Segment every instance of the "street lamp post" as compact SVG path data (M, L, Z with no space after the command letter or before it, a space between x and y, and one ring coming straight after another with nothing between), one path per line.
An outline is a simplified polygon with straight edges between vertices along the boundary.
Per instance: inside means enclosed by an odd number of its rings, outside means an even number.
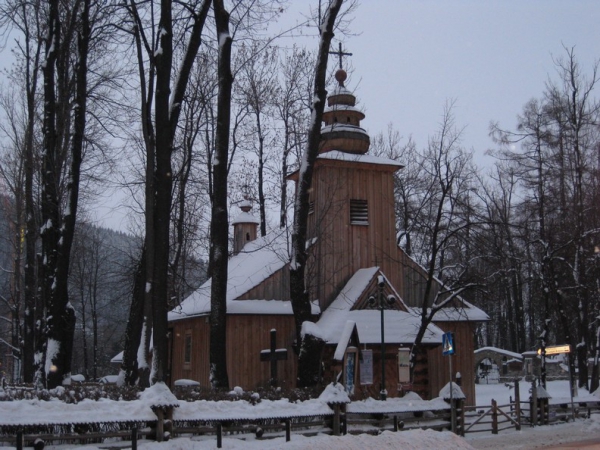
M395 302L395 298L392 296L387 297L387 302L384 300L383 289L385 285L385 280L383 276L379 274L378 279L378 288L377 299L374 295L369 297L369 306L376 306L380 309L381 331L381 375L380 400L386 401L387 397L387 394L385 378L385 343L384 320L384 311L386 304L391 305Z

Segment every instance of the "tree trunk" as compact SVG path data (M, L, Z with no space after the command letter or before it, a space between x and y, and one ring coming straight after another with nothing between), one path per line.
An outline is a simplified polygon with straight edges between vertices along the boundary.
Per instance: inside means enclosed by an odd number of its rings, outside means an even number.
M55 276L56 287L53 293L56 297L52 301L52 306L48 308L48 312L53 315L48 320L54 328L49 327L48 341L46 351L50 351L51 340L55 338L59 346L58 353L51 360L58 370L47 372L47 387L55 387L70 376L75 323L75 313L69 302L68 291L68 284L71 250L75 232L76 216L78 208L80 178L86 122L87 104L87 64L90 35L89 10L91 0L83 0L80 18L81 31L78 36L77 55L78 60L75 78L76 82L75 104L70 154L71 162L69 177L67 184L67 208L62 221L62 229L59 233L59 241L55 244L58 255L56 263ZM56 323L52 323L55 314L61 319ZM46 367L48 368L48 352L46 358Z
M125 334L125 339L121 369L121 379L127 385L132 386L137 384L140 376L138 372L139 368L138 353L143 336L142 331L145 325L144 316L145 293L146 253L145 249L142 249L139 264L135 272L132 299Z
M171 162L172 146L172 135L169 106L171 91L170 87L173 50L172 9L171 0L161 0L161 16L159 24L159 50L155 51L156 77L155 119L156 145L156 165L154 175L154 197L155 205L153 213L154 237L154 260L152 288L153 340L151 383L165 382L167 377L168 357L167 349L168 333L167 317L168 309L168 292L170 221L172 194L172 166Z
M171 159L175 134L183 100L191 71L201 42L201 34L210 5L210 0L204 0L198 11L190 11L192 26L189 40L174 90L171 96L171 78L173 51L172 4L170 0L161 1L158 50L153 43L148 55L144 56L144 45L147 41L135 2L131 1L129 5L135 26L134 33L142 102L140 107L146 158L145 181L145 234L143 255L140 264L141 272L137 271L129 320L126 333L126 343L122 368L127 384L139 383L147 387L149 380L150 338L154 335L152 354L153 369L152 382L166 381L168 376L168 330L167 317L169 302L169 285L170 225L173 177ZM155 114L155 126L152 121L153 102ZM150 62L146 75L145 62L147 58ZM134 375L135 367L139 373Z
M322 117L325 105L327 92L325 88L328 57L335 23L337 15L341 8L343 0L334 0L329 6L320 25L320 41L315 71L312 113L307 145L303 156L298 178L294 208L294 225L292 233L292 260L290 266L290 293L295 323L297 347L303 349L302 323L312 320L311 312L310 295L307 289L305 280L308 255L306 249L306 241L309 206L309 191L311 187L315 162L318 155ZM311 355L307 352L299 351L298 360L298 383L299 387L311 385L320 375L314 372L316 365L311 363Z
M218 41L219 56L218 61L218 80L219 90L217 102L217 125L215 151L215 155L213 167L213 198L211 228L211 241L212 253L211 274L212 278L211 291L210 335L210 381L213 389L229 389L229 383L226 362L226 329L228 261L228 228L227 205L227 170L229 139L231 99L231 92L233 81L233 76L231 72L231 51L232 41L229 31L229 13L225 10L223 0L214 0L213 3Z

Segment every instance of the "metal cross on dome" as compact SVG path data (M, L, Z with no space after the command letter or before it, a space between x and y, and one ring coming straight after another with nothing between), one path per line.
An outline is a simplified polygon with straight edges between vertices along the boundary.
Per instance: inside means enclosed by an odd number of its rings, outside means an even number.
M340 41L339 46L339 50L336 52L334 52L330 51L329 54L336 55L339 57L339 69L342 69L342 60L343 56L350 56L354 55L352 53L344 52L342 49L342 44Z

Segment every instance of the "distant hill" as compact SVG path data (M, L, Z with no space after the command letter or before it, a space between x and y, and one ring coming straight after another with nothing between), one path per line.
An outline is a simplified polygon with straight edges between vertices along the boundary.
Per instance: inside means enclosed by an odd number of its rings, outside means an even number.
M84 223L78 223L72 251L69 284L69 299L75 309L77 318L73 360L73 373L84 373L88 378L98 377L115 372L116 368L110 365L110 359L122 349L125 328L129 313L131 298L133 275L141 250L141 238L125 233ZM0 315L8 319L10 315L7 305L10 301L15 233L14 227L10 219L13 203L9 198L0 196L0 301ZM206 280L206 264L200 260L188 260L186 266L186 278L182 294L184 298ZM9 343L13 341L10 320L0 320L0 354L6 353L2 346L2 341ZM93 352L94 335L98 343L96 361L97 365L94 371Z

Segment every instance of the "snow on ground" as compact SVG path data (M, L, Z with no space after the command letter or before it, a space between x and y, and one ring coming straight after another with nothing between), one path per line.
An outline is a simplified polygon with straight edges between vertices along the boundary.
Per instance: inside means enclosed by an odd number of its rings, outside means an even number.
M529 450L561 445L573 442L594 439L597 443L595 447L584 447L589 450L600 449L600 414L595 414L589 419L579 419L566 423L561 423L553 425L532 427L525 426L519 432L513 428L501 431L496 435L487 432L466 434L465 440L477 450L491 450L495 449L510 450ZM514 388L501 384L476 385L477 405L483 407L491 404L491 400L495 399L499 406L510 403L510 397L514 398ZM569 381L564 380L547 382L547 390L551 397L550 403L570 403ZM521 400L529 398L530 383L520 382ZM583 400L591 397L587 391L580 389L574 400ZM579 447L567 447L573 450Z
M272 450L276 449L291 450L309 449L314 450L358 450L387 448L392 449L415 450L423 449L438 450L470 450L474 449L465 440L447 431L443 432L427 430L396 432L387 431L378 436L362 435L355 436L349 435L336 437L325 435L306 437L299 435L292 435L290 442L285 442L285 438L280 438L260 440L250 439L246 441L232 438L223 438L222 446L223 450ZM216 449L216 438L213 436L209 438L176 438L163 443L144 441L138 443L138 450L201 450ZM46 450L99 450L95 445L78 446L74 445L66 445L56 446L48 445ZM101 448L106 449L105 443Z
M397 433L385 432L378 436L361 435L336 437L324 435L309 437L293 434L291 441L286 443L284 438L258 440L252 435L244 435L239 438L223 437L223 449L245 450L262 449L332 449L355 450L389 448L443 450L479 449L484 450L500 449L504 450L523 449L536 449L564 444L574 441L596 439L599 446L586 448L600 448L600 413L589 419L580 419L566 423L548 426L524 427L520 432L512 429L502 431L497 435L493 435L489 432L467 434L465 440L449 432L439 432L428 430L418 430L404 431ZM192 438L177 438L161 443L140 440L137 447L141 450L204 450L216 448L216 436L196 436ZM483 407L491 404L491 399L495 399L499 405L506 405L514 395L514 390L502 384L477 385L477 405ZM569 402L568 382L564 381L548 382L548 391L552 398L552 402ZM98 444L93 445L47 445L46 450L98 450ZM521 387L521 396L524 400L529 397L529 384L522 382ZM583 400L590 395L581 389L576 399ZM0 450L10 449L0 443ZM108 444L102 444L103 449Z

